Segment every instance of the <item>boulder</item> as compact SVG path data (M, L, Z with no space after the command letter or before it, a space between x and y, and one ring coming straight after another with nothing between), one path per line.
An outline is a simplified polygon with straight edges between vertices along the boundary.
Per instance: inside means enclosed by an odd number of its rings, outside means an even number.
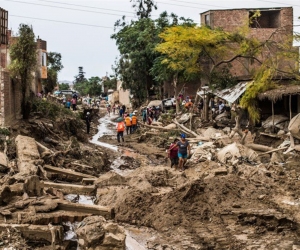
M101 216L91 216L84 219L77 227L76 231L78 238L78 242L81 248L84 249L97 250L95 249L108 250L125 250L125 237L126 239L125 231L119 226L116 223L108 222Z

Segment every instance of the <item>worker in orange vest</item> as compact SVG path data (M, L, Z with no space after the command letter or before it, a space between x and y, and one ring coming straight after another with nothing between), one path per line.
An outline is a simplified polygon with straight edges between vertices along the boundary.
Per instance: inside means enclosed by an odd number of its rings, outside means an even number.
M121 121L119 121L116 126L117 132L117 139L120 144L120 139L121 137L123 142L124 142L124 138L123 134L125 129L125 124L123 120Z
M134 111L133 114L131 118L132 133L136 130L137 126L137 119L136 114Z
M132 122L130 116L127 115L125 118L125 122L127 135L130 134L131 134L132 130Z

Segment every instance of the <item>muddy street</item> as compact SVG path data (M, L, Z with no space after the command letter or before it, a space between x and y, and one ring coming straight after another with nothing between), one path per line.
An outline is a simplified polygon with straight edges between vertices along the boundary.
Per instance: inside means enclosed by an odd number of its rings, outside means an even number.
M22 244L28 249L105 249L150 250L213 249L297 249L299 245L299 194L298 152L294 150L287 150L288 137L274 141L274 145L265 146L254 142L251 132L247 132L244 139L246 143L240 144L241 136L237 133L231 136L235 129L203 127L197 130L197 137L186 138L190 141L192 156L188 159L183 172L170 167L170 161L167 157L166 150L174 139L179 136L178 127L185 125L168 124L164 127L160 124L149 127L141 124L136 132L124 136L124 142L118 143L116 137L116 116L96 115L92 127L93 133L88 142L82 134L86 130L78 125L71 135L68 130L76 120L68 117L54 123L45 118L34 118L29 122L15 128L16 133L11 135L11 143L7 145L7 164L3 161L1 166L6 166L5 171L1 173L0 204L0 244L5 248L19 249ZM282 144L286 151L274 147ZM52 138L45 141L40 138L43 131L43 137ZM61 139L57 145L55 139ZM265 151L254 150L255 147Z

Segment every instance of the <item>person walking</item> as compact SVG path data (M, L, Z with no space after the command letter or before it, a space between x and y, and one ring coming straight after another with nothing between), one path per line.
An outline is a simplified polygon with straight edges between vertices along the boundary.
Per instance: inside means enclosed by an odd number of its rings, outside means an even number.
M174 165L175 170L177 169L178 165L178 149L177 142L180 141L176 138L173 143L172 142L169 148L170 150L168 152L168 156L171 162L171 169Z
M85 118L87 129L87 134L91 133L90 132L90 128L91 118L90 112L87 112Z
M130 116L126 116L125 119L126 130L127 136L129 133L130 135L132 131L132 127L131 120Z
M137 126L137 119L136 114L134 111L131 118L132 133L136 130Z
M123 136L125 128L125 124L123 120L121 120L117 123L116 127L117 133L117 139L120 144L120 138L122 138L123 143L124 141L124 136Z
M72 105L72 107L73 111L76 111L76 108L77 100L74 96L71 101Z
M169 151L170 151L177 146L178 146L178 151L179 165L179 169L180 171L184 171L184 165L186 162L188 157L189 157L191 149L190 146L189 142L186 140L186 136L183 132L180 137L181 137L179 141L174 145L171 147L170 147Z

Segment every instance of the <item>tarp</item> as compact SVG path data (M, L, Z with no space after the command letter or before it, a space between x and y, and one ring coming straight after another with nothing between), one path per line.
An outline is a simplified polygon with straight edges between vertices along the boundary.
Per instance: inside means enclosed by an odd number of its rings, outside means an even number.
M159 106L163 105L162 104L162 100L152 100L154 101L150 101L148 105L147 106L147 107L151 107L156 106L154 107Z
M207 88L206 93L211 93L231 103L235 102L246 90L247 86L253 82L251 81L249 82L241 82L236 85L232 87L221 90L214 90L208 89ZM198 95L202 96L204 95L204 91L201 91L197 93Z

